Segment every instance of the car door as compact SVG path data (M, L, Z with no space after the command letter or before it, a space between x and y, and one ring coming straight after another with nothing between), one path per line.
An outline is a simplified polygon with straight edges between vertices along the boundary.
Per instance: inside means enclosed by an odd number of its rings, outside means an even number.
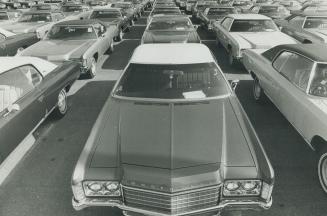
M283 27L281 31L287 34L292 37L301 42L303 42L303 41L305 37L303 34L302 29L303 25L305 21L305 17L301 16L295 16L288 20L288 25L284 26Z
M4 160L16 147L20 143L24 140L25 137L31 133L34 128L38 125L45 115L45 107L42 98L40 98L41 94L36 87L42 80L41 74L33 74L23 68L26 66L21 66L0 74L0 162Z

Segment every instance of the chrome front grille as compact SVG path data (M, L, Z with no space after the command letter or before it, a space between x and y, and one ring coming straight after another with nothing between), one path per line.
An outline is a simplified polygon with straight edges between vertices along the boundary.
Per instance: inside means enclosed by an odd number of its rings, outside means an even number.
M164 193L127 187L123 187L123 194L125 202L127 206L139 208L141 209L159 212L171 214L175 214L198 210L213 207L217 205L219 201L219 186L215 186L206 188L173 194Z

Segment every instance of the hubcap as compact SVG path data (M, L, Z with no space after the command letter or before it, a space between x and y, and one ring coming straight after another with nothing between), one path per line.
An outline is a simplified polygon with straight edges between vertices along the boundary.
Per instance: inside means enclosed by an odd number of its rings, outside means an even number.
M61 113L65 113L67 105L66 102L66 95L64 90L62 90L59 95L58 98L58 106L59 110Z
M324 185L327 186L327 158L324 158L321 165L321 178L323 182Z

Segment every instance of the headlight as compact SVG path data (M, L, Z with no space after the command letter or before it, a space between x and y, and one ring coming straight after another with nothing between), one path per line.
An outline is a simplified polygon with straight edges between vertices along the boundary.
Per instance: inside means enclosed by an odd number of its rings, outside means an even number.
M259 180L229 180L224 183L223 191L223 195L226 196L259 196L261 192L262 182Z
M121 196L120 184L118 182L112 181L84 181L83 184L84 191L86 196L97 197L117 197Z
M262 188L261 197L266 200L269 200L272 194L273 186L268 184L264 182L263 183Z
M79 183L75 185L72 185L72 189L74 196L76 200L81 200L85 198L85 196L82 184L80 183Z

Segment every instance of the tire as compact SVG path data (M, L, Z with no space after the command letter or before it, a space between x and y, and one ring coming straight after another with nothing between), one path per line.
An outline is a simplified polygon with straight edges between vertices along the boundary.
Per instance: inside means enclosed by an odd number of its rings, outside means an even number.
M67 98L67 94L65 88L63 88L59 93L58 97L57 106L55 110L53 111L53 115L57 118L59 119L65 116L67 112L68 108Z
M97 63L94 57L91 59L91 67L88 72L88 75L90 79L94 78L96 76L97 68Z
M123 30L120 30L117 36L116 37L116 41L121 41L123 37Z
M320 184L325 193L327 193L327 146L320 151L319 158L317 166L318 170L317 169Z
M264 103L266 100L266 96L264 92L264 91L261 86L258 78L256 77L255 76L253 83L253 98L254 98L256 102L260 103Z

